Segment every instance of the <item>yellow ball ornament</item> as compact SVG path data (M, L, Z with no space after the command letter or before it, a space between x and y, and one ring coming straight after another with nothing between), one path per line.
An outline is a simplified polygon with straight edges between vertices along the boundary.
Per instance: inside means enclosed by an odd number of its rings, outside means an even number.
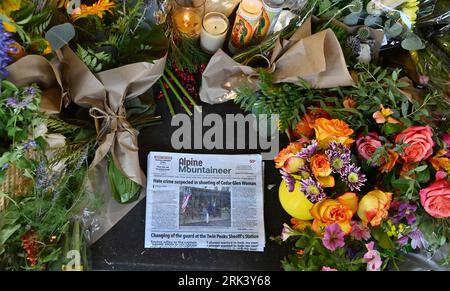
M313 205L299 189L300 185L300 181L296 181L294 190L293 192L289 192L285 181L284 180L280 183L279 190L279 196L280 202L285 211L290 215L295 218L303 220L312 220L313 218L309 211Z

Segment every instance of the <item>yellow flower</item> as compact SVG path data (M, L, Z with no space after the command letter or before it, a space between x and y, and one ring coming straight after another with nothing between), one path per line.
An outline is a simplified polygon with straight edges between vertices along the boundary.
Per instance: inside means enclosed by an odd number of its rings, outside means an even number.
M115 5L114 1L109 0L99 0L99 1L90 6L88 5L83 4L78 8L77 8L72 12L71 17L74 21L84 17L86 17L90 15L95 15L102 19L105 13L108 12L112 14L111 8L112 9Z
M381 103L380 105L380 110L374 113L373 112L373 117L378 124L382 124L386 122L391 123L400 123L399 121L389 116L392 115L394 112L389 108L384 108L384 107Z
M2 14L8 16L13 12L19 10L21 7L21 0L1 0L0 3L0 14Z
M415 0L407 0L402 6L402 13L404 13L406 17L410 20L412 25L414 25L417 18L417 12L419 9L418 4L419 6L419 1Z
M47 45L44 51L43 50L43 55L47 55L51 53L52 51L52 49L50 44L46 39L45 41L46 45Z

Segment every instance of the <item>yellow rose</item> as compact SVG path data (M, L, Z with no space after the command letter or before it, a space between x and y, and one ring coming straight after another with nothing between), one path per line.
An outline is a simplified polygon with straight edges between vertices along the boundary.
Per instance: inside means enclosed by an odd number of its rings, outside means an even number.
M315 204L310 211L311 214L314 219L312 226L312 230L319 234L323 233L325 227L332 224L337 223L346 234L350 233L352 228L350 222L358 207L358 196L354 193L348 192L335 199L326 199L322 201Z
M390 205L392 198L392 193L386 192L379 190L373 190L365 195L361 200L357 211L358 217L362 220L363 224L367 226L369 223L373 226L378 226L381 224L382 220L387 218Z
M338 119L330 119L320 118L315 121L313 126L320 148L328 148L328 145L333 141L339 142L349 146L355 141L349 137L355 132L349 127L347 123Z

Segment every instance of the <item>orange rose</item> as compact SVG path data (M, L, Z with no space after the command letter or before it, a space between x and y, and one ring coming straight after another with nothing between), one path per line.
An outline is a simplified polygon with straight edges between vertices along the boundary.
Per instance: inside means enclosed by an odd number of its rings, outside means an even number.
M323 233L325 227L332 224L337 223L346 234L350 233L352 228L350 224L351 220L353 216L356 212L358 207L358 196L354 193L348 192L335 199L326 199L322 201L315 204L310 211L310 212L314 219L312 226L312 230L319 234Z
M349 127L347 123L338 119L333 119L329 120L324 118L318 118L313 126L320 148L327 148L329 144L333 141L339 142L349 146L355 141L349 137L354 131Z
M391 150L388 150L388 157L384 164L380 167L380 169L382 173L386 173L390 172L395 165L399 157L399 154Z
M332 171L331 168L330 163L328 159L325 155L321 154L317 154L313 156L312 155L310 165L313 173L316 178L323 188L324 187L334 187L335 183L334 177L330 175Z
M450 160L447 156L449 152L448 150L442 149L433 157L429 159L432 165L435 169L437 171L445 171L450 172Z
M296 157L296 155L303 147L303 143L306 141L302 139L298 141L290 143L287 147L280 151L278 155L274 159L276 168L281 168L289 173L296 173L300 167L304 166L305 162L303 159Z
M308 110L307 112L297 124L294 130L294 136L298 137L298 138L303 136L308 137L308 138L313 136L314 135L314 131L313 126L315 122L315 120L319 118L324 118L329 119L332 117L325 110L321 109L317 109L315 110Z
M381 224L382 220L387 218L390 205L392 197L392 193L386 192L379 190L373 190L365 195L361 200L358 207L357 213L359 217L362 221L365 226L370 223L373 226L378 226Z

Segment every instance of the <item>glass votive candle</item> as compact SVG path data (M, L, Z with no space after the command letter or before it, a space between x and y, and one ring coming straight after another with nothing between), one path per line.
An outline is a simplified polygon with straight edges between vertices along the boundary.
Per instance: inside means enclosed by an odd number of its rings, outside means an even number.
M177 30L184 36L192 38L197 38L200 36L202 27L202 21L205 9L205 0L174 0L172 15L172 21Z
M224 14L216 12L211 12L206 14L203 20L200 41L201 48L206 52L210 54L214 54L218 49L222 48L229 28L229 23L228 18Z

